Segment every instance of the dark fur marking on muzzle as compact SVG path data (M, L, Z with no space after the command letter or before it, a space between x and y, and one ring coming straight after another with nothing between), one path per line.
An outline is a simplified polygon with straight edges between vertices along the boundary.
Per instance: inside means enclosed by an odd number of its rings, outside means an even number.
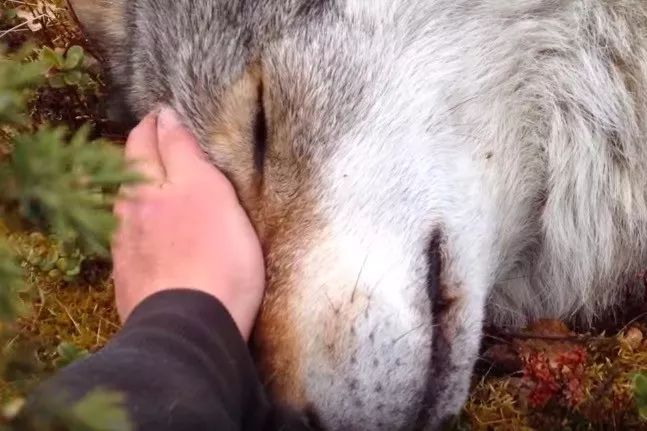
M431 417L432 410L438 396L444 392L445 386L443 375L448 371L444 368L449 367L450 344L443 329L443 316L452 303L447 301L442 280L443 263L442 250L444 238L441 230L437 229L432 233L427 250L428 271L427 282L427 293L431 307L432 319L432 332L430 366L428 370L425 392L416 422L416 429L425 429Z

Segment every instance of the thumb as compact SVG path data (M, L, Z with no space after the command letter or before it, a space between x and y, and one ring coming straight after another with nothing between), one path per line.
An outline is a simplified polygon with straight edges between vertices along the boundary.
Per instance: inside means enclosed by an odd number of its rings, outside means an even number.
M207 164L206 157L198 145L196 138L184 127L175 111L167 107L163 107L159 114L157 122L158 149L162 165L164 166L168 181L171 182L189 175Z

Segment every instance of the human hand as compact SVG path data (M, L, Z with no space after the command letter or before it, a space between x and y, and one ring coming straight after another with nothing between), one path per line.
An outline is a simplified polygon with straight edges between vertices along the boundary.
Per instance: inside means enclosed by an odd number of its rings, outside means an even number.
M150 114L131 132L126 147L126 155L149 181L123 190L123 195L114 208L120 222L112 247L117 308L122 321L126 320L135 307L149 296L160 291L176 288L189 288L205 292L219 299L231 314L244 338L248 339L261 302L264 288L264 264L259 240L231 185L224 175L205 159L192 135L184 129L172 109L164 108L158 115Z

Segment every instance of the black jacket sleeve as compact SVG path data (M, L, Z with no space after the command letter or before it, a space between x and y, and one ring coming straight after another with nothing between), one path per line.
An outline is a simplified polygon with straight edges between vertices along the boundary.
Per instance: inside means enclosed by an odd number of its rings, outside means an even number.
M118 391L125 396L127 409L137 431L192 431L285 429L276 420L258 378L246 345L228 312L220 302L208 294L186 289L178 289L158 293L147 299L135 309L123 328L101 351L62 370L39 388L27 404L33 406L45 398L65 394L67 403L77 400L90 391L99 388Z

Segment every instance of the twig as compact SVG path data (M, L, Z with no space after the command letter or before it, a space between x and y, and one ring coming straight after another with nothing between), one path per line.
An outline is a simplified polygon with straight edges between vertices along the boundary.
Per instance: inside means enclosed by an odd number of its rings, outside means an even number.
M22 5L35 7L38 5L36 4L23 1L15 0L6 0L12 3L14 3Z
M1 33L0 34L0 39L12 32L33 22L39 20L44 17L46 16L46 14L42 14L40 15L25 21Z
M570 335L560 336L562 335L538 335L516 332L500 332L498 339L502 339L499 337L505 337L515 339L533 339L555 341L579 341L602 340L607 340L608 337L595 336L582 334ZM494 339L497 339L497 335L485 334L487 336Z
M62 307L66 314L73 324L79 334L82 334L82 331L79 325L72 316L68 309L62 302L57 299L55 299L58 304Z
M631 325L642 318L647 316L647 312L642 312L644 313L641 313L632 319L619 330L618 333L619 334L623 332Z

